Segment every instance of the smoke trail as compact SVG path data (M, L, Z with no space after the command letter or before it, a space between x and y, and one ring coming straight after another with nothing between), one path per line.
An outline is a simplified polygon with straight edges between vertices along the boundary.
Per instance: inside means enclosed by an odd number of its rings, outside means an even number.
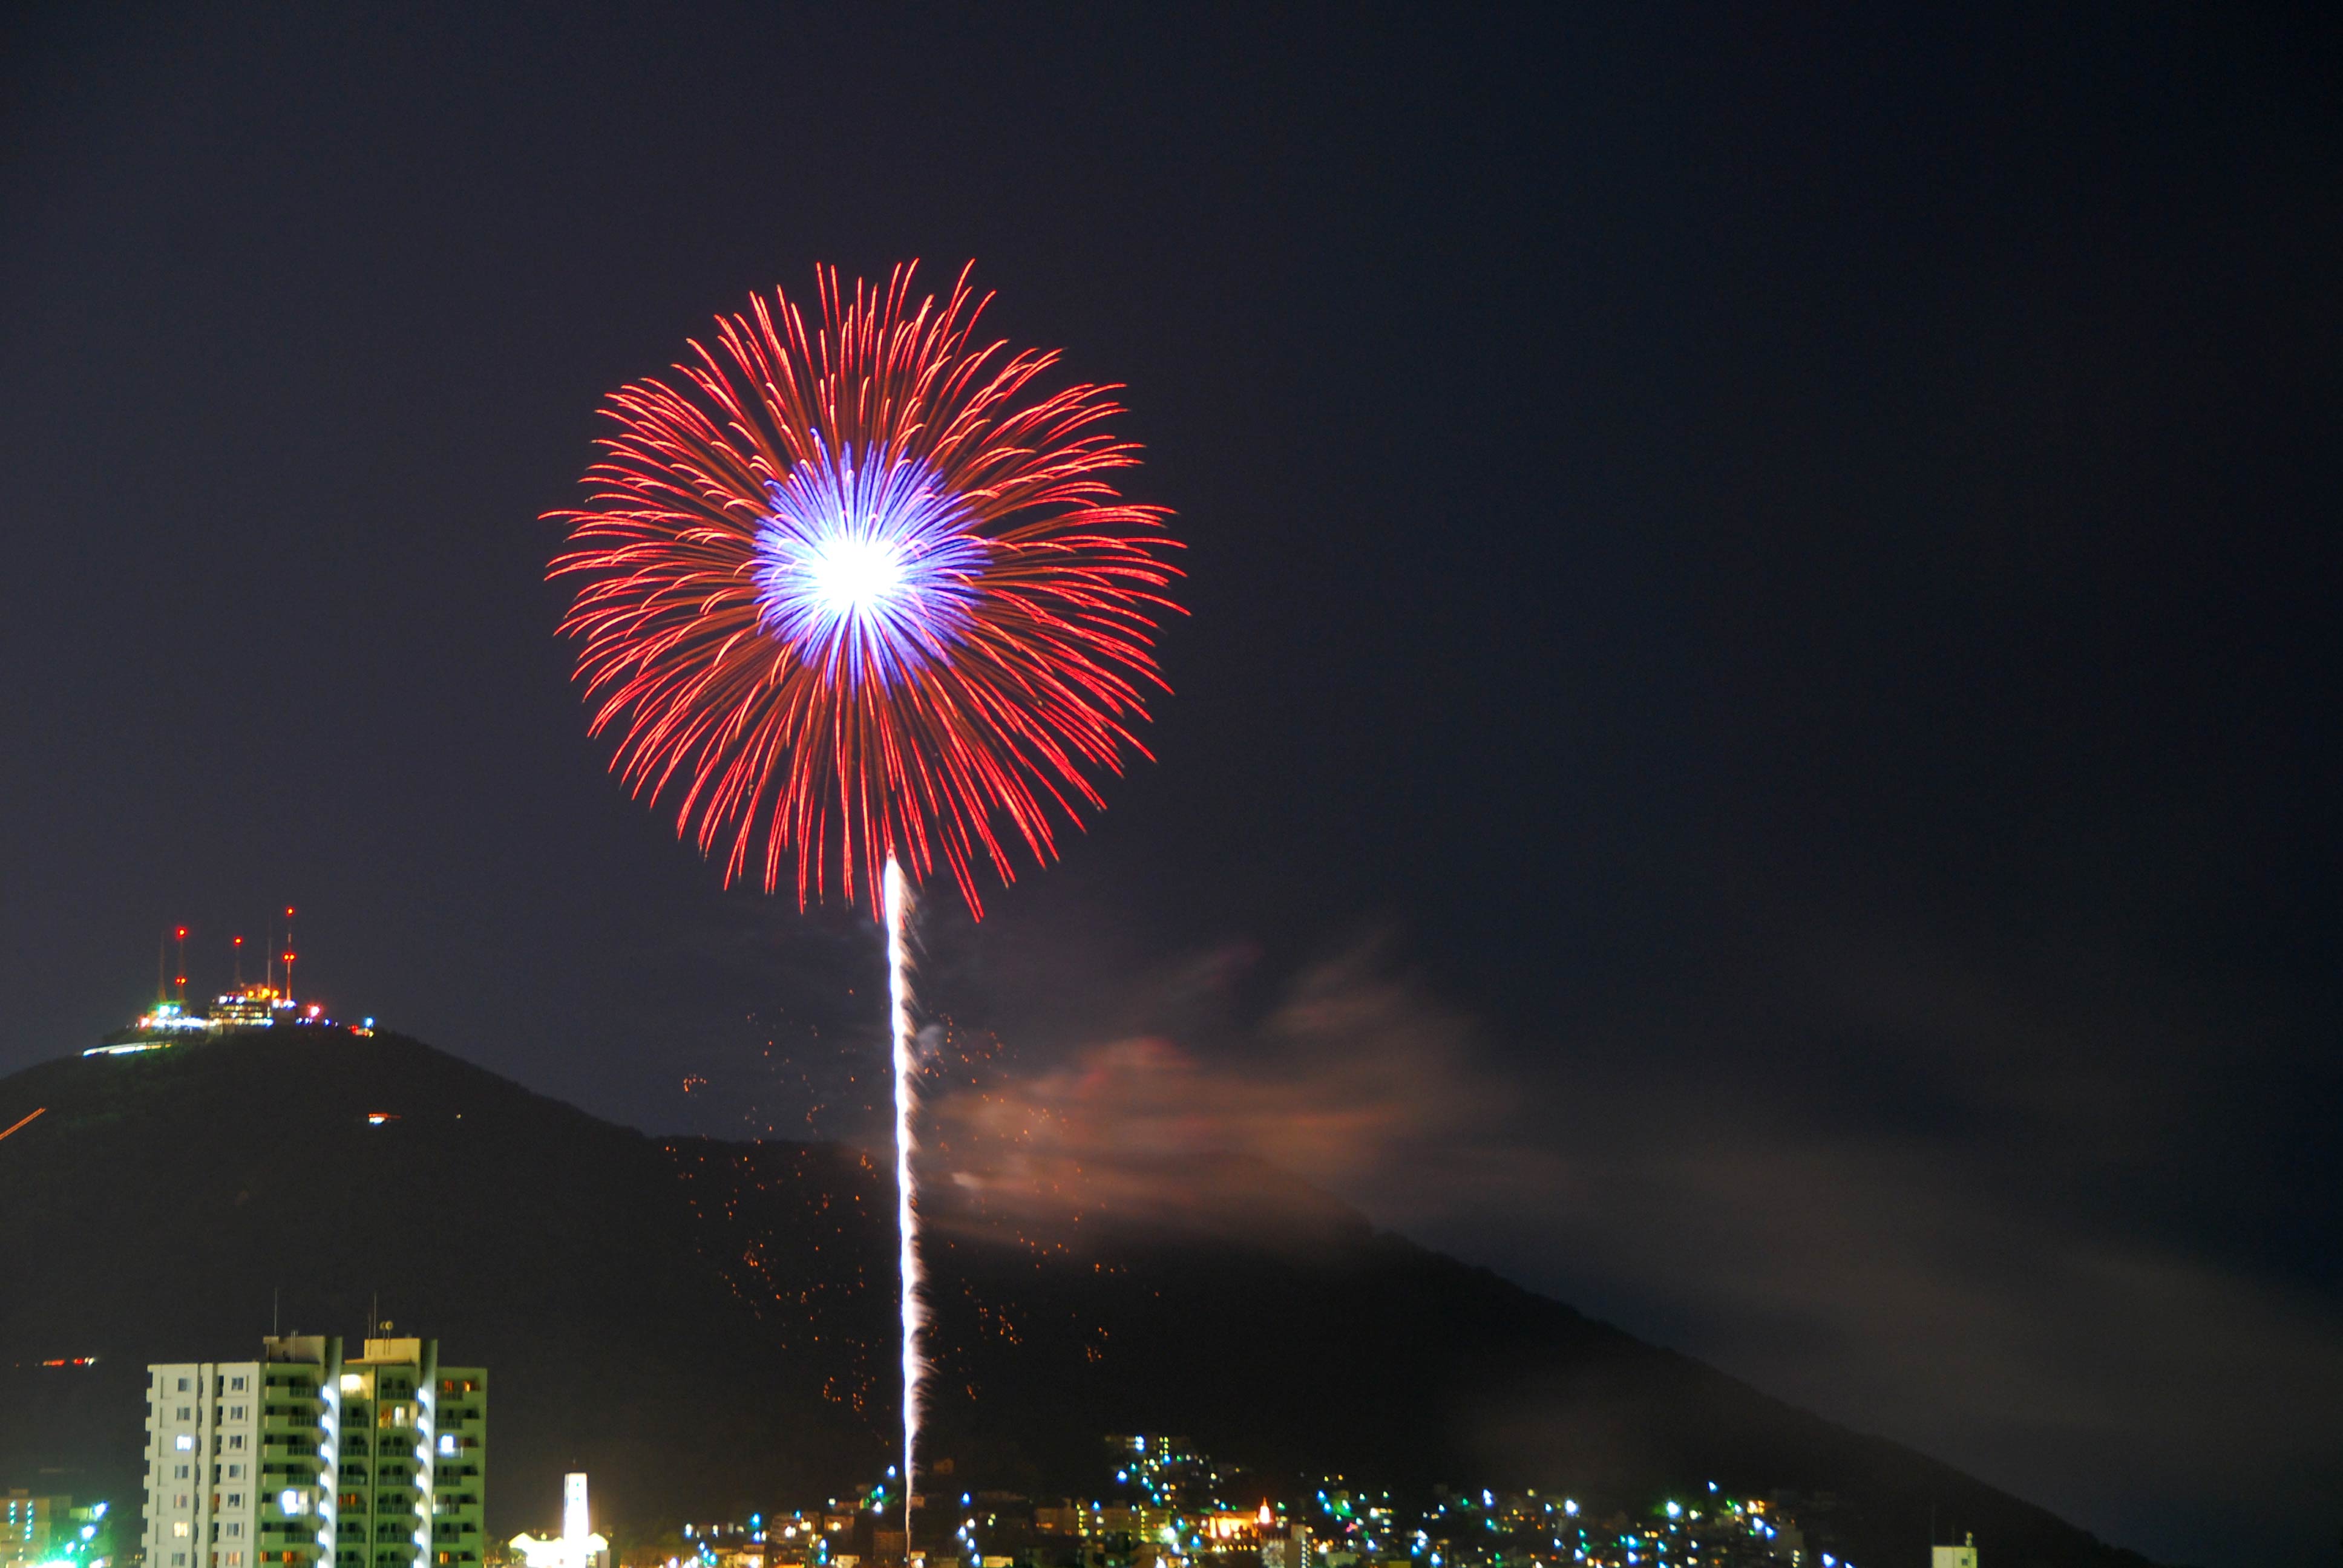
M910 898L908 883L893 856L885 865L884 893L888 929L897 1167L902 1400L902 1479L906 1563L910 1558L914 1452L920 1415L919 1398L923 1369L920 1342L925 1325L921 1304L912 1166L916 1101L915 1040L910 1014L908 934Z

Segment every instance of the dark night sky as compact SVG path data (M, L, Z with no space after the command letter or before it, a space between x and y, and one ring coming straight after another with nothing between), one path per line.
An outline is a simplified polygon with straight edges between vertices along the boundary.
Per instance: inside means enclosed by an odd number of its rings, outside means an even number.
M609 387L665 367L713 313L812 269L978 260L1001 332L1128 387L1144 498L1175 507L1191 574L1154 749L1061 866L1000 898L982 928L933 920L929 991L1035 1083L1133 1033L1176 1040L1201 1121L1263 1142L1392 1222L1845 1421L1914 1442L2150 1553L2229 1563L2330 1551L2343 1507L2337 838L2339 57L2329 25L2226 7L1680 14L1638 5L1528 21L1102 12L333 7L257 15L60 7L10 25L0 126L0 460L6 464L0 1071L81 1047L142 1001L160 925L196 927L200 984L276 902L304 907L305 973L326 996L604 1114L654 1128L855 1133L867 929L730 892L608 778L570 691L542 568Z

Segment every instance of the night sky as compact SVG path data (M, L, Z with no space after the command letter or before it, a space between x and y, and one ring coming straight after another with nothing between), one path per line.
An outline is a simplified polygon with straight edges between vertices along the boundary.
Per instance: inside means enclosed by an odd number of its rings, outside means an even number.
M1055 869L928 930L928 999L1030 1093L1079 1081L1099 1121L1184 1107L1182 1136L1281 1156L1394 1225L1838 1419L1911 1442L2155 1556L2226 1564L2330 1552L2343 1520L2343 1251L2335 598L2343 403L2343 55L2330 23L2222 6L1675 13L1654 5L1482 15L1105 10L326 5L276 13L27 7L0 37L0 441L8 550L1 588L0 1072L85 1046L148 998L159 929L187 922L198 988L225 980L226 940L298 903L305 989L608 1117L656 1130L871 1137L876 938L866 920L731 890L605 773L553 631L564 595L541 580L609 388L663 369L749 291L920 257L936 285L973 256L1001 336L1065 349L1071 376L1127 383L1138 498L1174 508L1188 573L1151 749Z

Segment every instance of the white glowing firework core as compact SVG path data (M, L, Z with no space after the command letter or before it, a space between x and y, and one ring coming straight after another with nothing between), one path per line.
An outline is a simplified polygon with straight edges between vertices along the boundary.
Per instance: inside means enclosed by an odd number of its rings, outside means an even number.
M904 567L900 549L883 539L841 534L823 540L809 553L804 565L815 595L826 613L841 619L864 616L883 605L903 587Z
M916 1061L908 974L910 965L908 930L911 900L909 883L891 854L884 870L884 894L888 930L897 1167L902 1399L902 1457L900 1468L907 1559L910 1540L914 1453L920 1416L920 1392L924 1368L920 1344L925 1324L918 1251L912 1161L916 1102Z

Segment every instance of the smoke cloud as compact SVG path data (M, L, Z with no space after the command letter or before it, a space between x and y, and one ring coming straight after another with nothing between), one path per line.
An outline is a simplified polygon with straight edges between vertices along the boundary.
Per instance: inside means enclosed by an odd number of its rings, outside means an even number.
M1380 943L1308 969L1259 1020L1235 1022L1228 993L1246 964L1242 951L1216 953L1164 980L1138 1011L1186 1017L1185 1030L1140 1032L1072 1050L1050 1064L954 1087L930 1102L941 1135L932 1153L966 1202L957 1217L1042 1224L1090 1216L1260 1233L1265 1226L1323 1224L1341 1212L1324 1195L1336 1194L1386 1225L1408 1230L1459 1210L1547 1195L1566 1179L1561 1162L1513 1129L1471 1019L1382 963Z
M2156 1049L2176 1025L2138 976L2102 975L2107 993L2052 1006L1919 945L1809 935L1774 950L1724 1006L1686 1006L1669 1031L1556 1028L1530 1050L1393 965L1382 942L1305 969L1251 1019L1235 1001L1248 955L1216 952L1160 980L1127 1010L1141 1027L936 1094L936 1167L955 1194L944 1223L1091 1224L1107 1219L1244 1230L1327 1223L1323 1189L1383 1226L1464 1256L1833 1417L1934 1452L2116 1539L2212 1539L2306 1492L2343 1496L2343 1468L2318 1425L2343 1399L2343 1311L2311 1289L2221 1254L2159 1201L2187 1184L2167 1163L2201 1084L2155 1064L2217 1059L2217 1051ZM2123 1038L2119 1054L2087 1048L2099 1030Z

